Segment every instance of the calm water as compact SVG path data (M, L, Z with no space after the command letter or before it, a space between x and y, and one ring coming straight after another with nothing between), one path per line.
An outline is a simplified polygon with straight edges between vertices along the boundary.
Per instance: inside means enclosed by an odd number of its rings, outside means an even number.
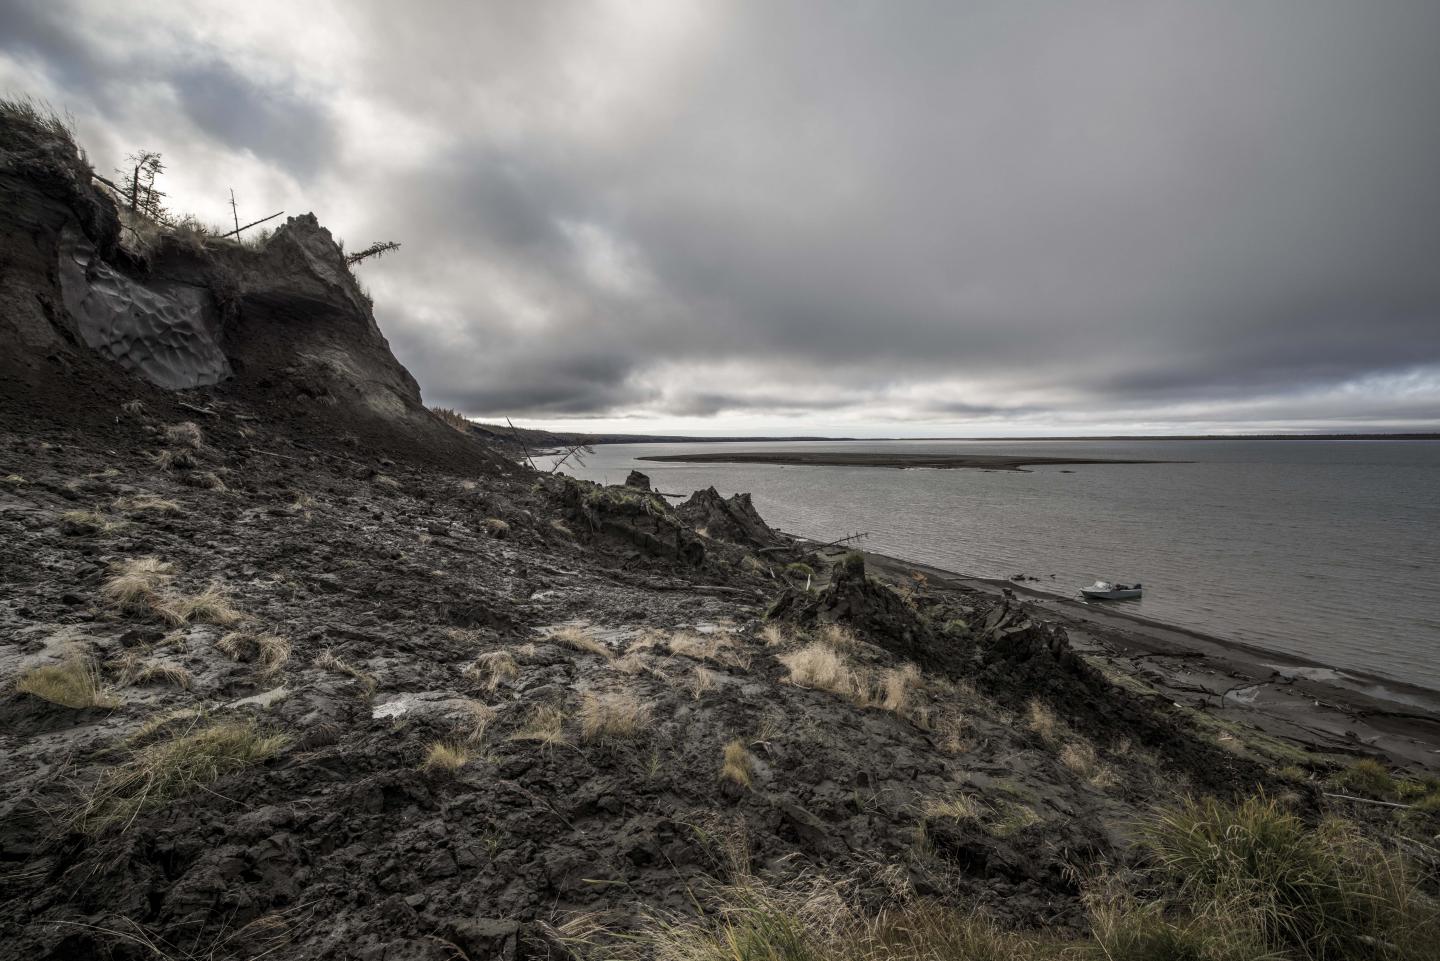
M895 441L775 444L776 449L1010 453L1184 460L1188 463L1034 468L1031 473L640 462L639 455L756 448L756 444L605 445L572 474L618 485L632 467L649 474L657 490L686 493L713 484L723 495L749 490L766 521L788 532L826 540L869 530L866 548L977 576L1006 577L1021 572L1042 577L1040 588L1068 594L1098 578L1144 581L1145 597L1123 609L1193 629L1440 689L1440 442L1218 441L1029 442Z

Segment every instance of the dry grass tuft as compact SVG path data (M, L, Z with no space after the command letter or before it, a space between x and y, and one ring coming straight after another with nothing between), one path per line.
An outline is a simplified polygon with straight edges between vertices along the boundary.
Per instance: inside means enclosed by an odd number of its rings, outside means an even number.
M659 641L672 654L744 669L749 669L751 662L751 654L741 646L738 638L727 632L717 631L709 634L679 632Z
M1387 766L1377 760L1370 758L1364 758L1354 762L1334 777L1334 784L1343 791L1365 797L1383 800L1397 798L1399 784Z
M265 633L257 636L256 643L258 650L257 661L263 676L270 676L276 673L288 662L292 650L290 642L285 638L277 635Z
M492 651L481 655L463 672L465 677L493 691L506 681L518 677L520 670L518 662L508 651Z
M113 666L118 672L121 684L126 685L159 682L169 684L183 690L191 690L193 680L191 673L181 666L161 661L148 661L139 652L131 651L122 656Z
M773 647L783 646L789 642L789 636L781 626L773 623L768 623L763 626L759 632L759 637L766 646Z
M497 714L496 709L477 700L467 700L464 709L464 713L460 733L467 744L478 744L484 740L490 726Z
M730 781L746 789L753 785L755 759L741 739L737 738L727 743L723 752L722 766L719 775L721 779Z
M117 497L112 504L114 509L129 513L152 513L166 515L184 515L184 510L178 502L151 494L138 494L133 495Z
M955 794L926 798L921 805L922 814L929 819L945 819L959 822L972 821L979 821L989 813L989 809L975 796L967 794Z
M423 771L432 772L441 771L452 772L464 767L473 757L470 747L464 743L435 741L430 744L421 767Z
M219 475L211 471L190 471L179 476L180 483L193 488L217 491L224 491L228 490L227 486Z
M1117 774L1112 767L1100 761L1093 746L1086 741L1078 740L1064 745L1059 754L1059 759L1064 766L1092 787L1103 791L1118 784Z
M883 692L880 701L880 707L903 716L909 716L913 711L911 700L911 692L919 687L922 681L921 673L915 665L907 663L896 669L889 669L884 673L881 684Z
M851 669L846 658L832 647L817 640L800 649L781 656L778 661L789 670L788 682L797 686L829 692L848 699L856 699L859 695L856 675Z
M378 681L375 677L336 655L333 651L327 649L314 659L312 663L316 667L349 676L360 684L362 691L367 698L373 695L378 687Z
M986 824L987 829L997 837L1007 838L1043 821L1042 817L1029 805L1011 801L1001 801L997 806L994 817Z
M490 535L497 538L504 538L510 532L511 526L509 523L502 519L494 517L488 517L483 522L483 526Z
M137 749L126 762L106 772L74 817L76 825L94 834L114 825L127 825L146 808L157 807L210 785L223 776L279 754L290 741L286 734L263 734L253 720L231 720L188 731Z
M509 736L511 741L531 741L540 743L544 748L567 743L563 731L565 716L561 707L553 705L541 705L533 709L522 726Z
M62 524L72 529L94 536L106 536L122 529L126 526L124 521L118 521L112 520L93 510L71 510L63 513L60 518Z
M177 626L193 623L202 623L229 626L239 622L245 618L231 603L226 592L218 583L211 582L203 591L189 595L180 595L163 598L151 606L167 623Z
M144 556L112 564L115 575L108 579L101 588L101 596L112 608L129 613L150 613L157 602L159 590L172 579L170 564L152 556Z
M717 688L719 674L704 667L696 666L692 673L688 687L693 699L698 700L705 694Z
M558 533L565 537L573 539L575 535L571 529L561 521L557 519L551 521L549 526Z
M934 730L938 738L940 751L952 755L966 753L974 746L966 736L968 725L963 715L956 713L945 713L934 724Z
M612 694L586 694L583 698L579 713L582 740L586 742L620 740L634 738L650 726L652 708L631 693Z
M862 642L851 629L835 623L827 623L820 630L818 639L838 652L847 653L852 653L859 650L862 646Z
M166 441L170 443L195 449L201 449L204 445L203 433L198 425L192 422L184 422L165 427L164 434Z
M179 450L163 449L149 456L156 467L162 470L190 470L198 466L198 462L195 456L188 450Z
M1048 745L1053 746L1059 743L1067 732L1067 727L1050 707L1037 699L1032 699L1027 707L1026 726Z
M97 667L91 658L76 656L55 665L46 665L33 668L22 674L16 684L16 690L68 708L79 709L96 707L105 708L118 706L119 701L105 689Z
M550 639L578 651L596 654L608 660L614 658L614 653L604 644L582 628L573 625L560 628L549 635Z
M236 662L256 662L263 676L270 676L278 672L288 661L291 655L291 643L285 638L274 634L239 631L225 634L216 643L217 649Z
M387 475L378 474L371 480L375 485L388 490L397 491L402 489L403 485L396 479Z
M646 672L649 668L649 664L645 656L637 651L632 651L610 662L611 666L622 673L633 676Z

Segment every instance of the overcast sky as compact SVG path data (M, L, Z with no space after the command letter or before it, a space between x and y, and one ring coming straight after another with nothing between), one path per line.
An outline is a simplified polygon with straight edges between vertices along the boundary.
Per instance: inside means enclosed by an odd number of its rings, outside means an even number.
M351 247L397 239L403 250L357 268L374 296L377 320L431 402L481 417L590 430L958 435L1301 429L1440 429L1440 4L1430 0L1195 0L1191 2L596 2L102 2L98 0L0 0L0 92L33 94L70 113L97 169L106 173L136 146L163 151L172 206L220 224L233 186L244 218L311 210Z

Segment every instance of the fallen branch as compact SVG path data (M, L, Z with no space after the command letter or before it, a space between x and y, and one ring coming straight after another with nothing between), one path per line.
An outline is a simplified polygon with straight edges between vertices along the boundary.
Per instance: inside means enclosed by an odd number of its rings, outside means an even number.
M555 474L564 463L573 458L578 465L584 466L583 454L593 454L594 450L590 443L582 440L582 442L567 448L563 456L553 465L548 473Z
M238 234L244 230L283 215L284 211L281 211L242 226L228 233L220 235L217 239L224 239Z
M398 242L378 242L362 250L347 256L345 260L347 266L352 266L370 257L383 255L381 254L398 249L402 245Z
M870 536L870 532L859 532L841 538L831 542L819 545L811 549L818 552L826 549L844 544L851 541L861 539Z
M1358 797L1336 793L1322 792L1323 797L1333 798L1362 803L1392 808L1407 809L1414 807L1411 805L1398 803Z
M300 462L305 462L304 458L295 457L291 455L286 455L273 452L253 447L246 448L250 453L273 457L275 458L295 461Z
M527 446L521 437L508 416L506 420L512 434L517 443L521 446L527 461L533 470L538 470L530 453Z
M123 192L120 187L113 182L104 177L92 172L92 178L102 184L110 188L123 197Z

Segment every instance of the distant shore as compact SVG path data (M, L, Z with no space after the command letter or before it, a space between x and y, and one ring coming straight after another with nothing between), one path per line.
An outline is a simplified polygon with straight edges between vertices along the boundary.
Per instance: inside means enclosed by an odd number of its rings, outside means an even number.
M1075 458L1007 455L953 454L933 454L890 452L720 451L667 455L650 455L636 458L641 461L737 464L766 464L788 466L860 466L902 469L973 469L1021 471L1030 466L1173 463L1166 461L1102 458Z

